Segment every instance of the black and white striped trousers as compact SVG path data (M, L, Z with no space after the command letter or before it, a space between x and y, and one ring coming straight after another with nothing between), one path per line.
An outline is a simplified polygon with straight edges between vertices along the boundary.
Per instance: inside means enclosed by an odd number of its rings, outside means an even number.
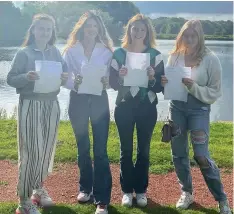
M60 109L59 104L57 100L53 101L52 100L46 101L29 100L25 100L20 99L18 109L18 150L19 176L18 180L17 193L19 197L27 199L31 196L33 189L37 189L40 188L42 182L44 181L48 174L49 167L53 161L54 155L53 155L56 143L58 128L60 117Z

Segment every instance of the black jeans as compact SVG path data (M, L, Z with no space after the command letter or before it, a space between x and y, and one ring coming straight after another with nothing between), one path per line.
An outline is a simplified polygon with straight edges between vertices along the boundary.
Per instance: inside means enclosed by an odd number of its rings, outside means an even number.
M94 199L96 204L104 204L108 205L110 203L112 183L112 179L107 152L107 143L109 128L110 116L108 98L106 91L103 91L101 96L81 94L71 91L70 96L69 113L69 117L71 121L74 133L76 138L78 150L78 164L80 171L80 192L90 193L93 188ZM89 122L90 117L92 127L93 135L94 170L92 167L92 163L90 155L90 149L89 128L88 130Z
M157 119L157 111L155 103L151 104L148 100L140 101L138 97L121 103L115 109L115 119L119 134L121 147L120 168L121 166L120 181L123 193L133 193L134 190L137 193L144 193L147 191L148 183L149 162L149 158L150 144L152 135ZM137 134L137 160L134 166L132 159L133 151L133 136L135 124L136 124Z

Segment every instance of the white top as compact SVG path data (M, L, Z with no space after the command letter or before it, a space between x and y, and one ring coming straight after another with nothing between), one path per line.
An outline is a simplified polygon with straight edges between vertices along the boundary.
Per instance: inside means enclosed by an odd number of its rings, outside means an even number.
M89 60L88 59L85 55L84 53L84 49L81 43L77 42L74 46L69 48L66 52L64 56L64 59L67 64L68 68L68 74L69 72L68 80L65 85L65 87L69 89L74 90L74 83L73 74L75 75L80 74L82 65L87 64L96 66L99 65L105 65L109 67L110 65L113 53L106 47L101 43L96 43L96 44ZM109 76L109 68L106 75L108 78Z
M193 86L189 89L186 87L189 93L202 102L208 104L213 104L222 94L221 86L222 80L221 81L222 75L222 68L219 60L217 56L212 52L210 52L205 55L199 65L192 68L191 78L195 81L194 82ZM184 54L180 54L178 57L178 54L172 54L174 55L170 55L168 59L167 66L181 66L185 67L185 63Z

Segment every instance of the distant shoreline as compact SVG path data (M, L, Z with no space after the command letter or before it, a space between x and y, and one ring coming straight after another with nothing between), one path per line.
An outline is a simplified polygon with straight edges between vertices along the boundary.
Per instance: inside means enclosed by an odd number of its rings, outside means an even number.
M218 35L205 35L205 40L210 40L225 41L233 41L233 35L224 35L226 36ZM175 40L177 36L177 34L159 34L155 37L159 40Z
M223 36L219 35L205 35L205 40L222 41L233 41L233 35L227 35ZM0 47L13 47L20 46L22 43L22 41L11 41L11 43L7 41L0 41ZM175 40L177 36L177 34L157 34L156 37L157 40ZM56 43L66 43L66 39L61 38L57 38ZM119 42L116 41L114 45L117 46L120 44L120 40Z

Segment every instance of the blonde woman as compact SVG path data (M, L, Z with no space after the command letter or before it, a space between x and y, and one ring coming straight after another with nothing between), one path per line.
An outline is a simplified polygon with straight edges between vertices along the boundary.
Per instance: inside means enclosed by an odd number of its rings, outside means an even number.
M134 190L136 194L137 204L142 207L147 206L147 199L146 195L148 184L149 160L150 144L152 135L157 119L157 111L156 106L158 102L156 93L160 93L163 88L160 81L161 77L164 73L164 65L161 59L161 54L156 48L155 39L155 33L150 20L141 14L137 14L129 20L122 42L122 48L115 50L111 64L110 77L110 85L113 89L118 91L115 112L115 120L118 130L120 139L121 149L120 165L121 165L120 181L123 193L122 205L127 206L132 206L133 194ZM123 79L128 71L125 65L126 56L127 52L142 53L150 53L150 65L147 70L148 74L148 88L138 87L131 87L123 86ZM137 160L134 165L132 160L133 150L133 136L135 123L136 125L138 142L137 143Z
M69 115L76 138L78 149L78 164L80 171L80 192L77 198L79 202L85 202L89 201L93 191L94 200L97 207L96 214L108 214L107 206L110 202L112 184L112 180L107 151L107 143L110 117L109 108L108 95L107 97L106 87L108 84L108 72L102 78L95 80L103 82L103 90L101 95L88 94L84 93L79 93L79 88L82 83L82 70L83 66L92 66L96 73L100 71L95 69L97 66L109 66L112 56L112 42L102 21L95 11L89 11L81 16L70 35L65 51L65 60L70 71L68 80L66 87L71 90L70 94ZM89 122L89 118L91 121L93 136L94 170L92 167L92 163L90 155ZM73 80L72 76L76 78ZM90 89L92 86L90 83Z
M197 20L192 20L185 23L177 37L175 47L168 60L168 66L176 66L191 67L192 71L192 79L184 78L183 82L189 93L187 102L177 101L172 100L170 103L170 117L178 127L178 135L173 138L171 144L174 165L180 185L181 185L182 193L180 198L176 205L177 208L186 209L194 202L193 196L192 179L190 171L188 136L188 132L189 130L194 153L194 158L197 162L199 166L207 185L215 200L219 202L220 214L231 214L226 195L224 192L220 176L219 170L213 160L211 159L208 148L209 136L209 123L210 107L221 95L221 73L222 69L219 60L216 55L205 46L204 35L201 23ZM161 80L163 87L168 81L164 75Z

